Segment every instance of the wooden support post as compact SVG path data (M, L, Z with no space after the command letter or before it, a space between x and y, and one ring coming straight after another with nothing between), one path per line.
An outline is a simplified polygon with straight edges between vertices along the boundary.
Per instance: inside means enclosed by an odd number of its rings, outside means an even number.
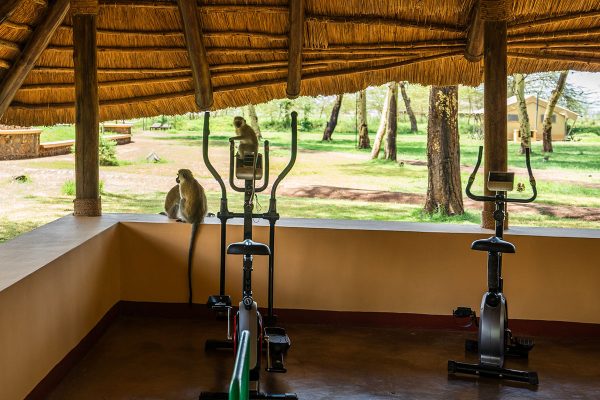
M480 2L478 1L474 7L467 35L467 45L465 49L465 59L471 62L479 62L483 56L483 20L481 19Z
M202 29L198 16L197 0L177 0L184 30L184 34L194 83L196 103L201 111L207 111L213 104L213 90L206 50L203 41Z
M75 104L75 120L76 136L75 140L76 198L74 202L74 216L101 216L101 203L99 192L99 106L97 75L96 23L97 15L97 0L72 0L73 16L73 31L76 103Z
M289 22L290 26L289 33L288 71L286 94L288 98L293 99L298 97L300 93L302 65L302 52L304 32L304 0L290 0Z
M17 91L50 41L55 31L62 22L69 9L70 0L57 0L48 10L41 23L35 29L21 54L18 58L7 72L0 86L0 117L5 113L13 99Z
M0 5L0 24L10 17L14 12L19 4L21 0L3 0L1 4Z
M512 3L508 0L483 0L481 5L484 22L484 148L484 178L486 182L490 171L507 171L507 25L506 21L507 15L508 5L503 9L501 3ZM493 229L495 222L493 218L494 204L490 202L485 202L482 214L482 228ZM494 194L485 187L485 194L490 195Z

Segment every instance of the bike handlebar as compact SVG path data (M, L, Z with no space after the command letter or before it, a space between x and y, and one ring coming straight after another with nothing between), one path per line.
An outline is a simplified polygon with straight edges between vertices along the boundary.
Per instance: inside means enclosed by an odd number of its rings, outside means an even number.
M276 191L280 182L285 178L293 167L294 166L297 154L297 112L293 111L291 114L292 121L291 122L292 137L291 138L291 154L290 159L287 165L284 169L279 175L275 181L272 187L271 194L271 200L274 200L276 196Z
M208 154L208 144L210 132L210 128L209 122L210 116L210 112L206 111L204 115L203 136L203 159L205 164L212 175L218 183L220 187L221 191L221 198L224 199L226 198L226 188L224 183L221 177L214 167L210 161Z
M474 170L469 177L466 189L466 193L468 197L476 201L495 201L497 200L496 196L478 195L472 193L471 188L474 182L481 163L483 150L483 146L479 146L478 157ZM526 147L525 151L526 161L526 165L529 177L530 184L533 192L531 197L523 199L517 198L510 198L506 197L502 200L506 202L527 203L534 201L537 196L536 182L531 169L530 160L530 149Z

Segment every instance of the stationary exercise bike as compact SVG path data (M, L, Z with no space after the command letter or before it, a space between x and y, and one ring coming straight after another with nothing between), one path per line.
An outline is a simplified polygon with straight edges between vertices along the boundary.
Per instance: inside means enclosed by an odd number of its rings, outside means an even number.
M492 377L523 382L538 386L538 376L536 372L504 369L505 356L526 358L534 345L533 339L513 336L508 326L507 302L503 294L502 261L502 253L515 253L515 245L502 239L503 235L506 206L507 202L524 203L532 202L537 196L536 183L532 173L530 162L530 149L526 149L526 162L532 193L531 197L524 199L507 197L507 192L512 191L514 184L514 172L490 172L487 181L488 190L496 192L495 196L483 196L472 194L471 189L481 162L483 147L480 147L476 166L469 179L466 189L467 197L477 201L495 201L495 209L493 216L495 223L495 235L487 239L475 240L470 249L488 252L488 290L483 296L481 307L477 341L467 340L465 345L466 351L479 352L479 364L472 364L448 360L448 373L453 374L458 373ZM469 318L477 324L476 313L467 307L458 307L452 314L458 318Z
M284 328L273 326L277 320L273 312L274 238L275 223L279 218L276 207L276 191L279 184L292 168L297 154L297 113L292 112L292 145L290 161L273 184L268 212L263 214L253 213L254 204L253 195L266 189L269 182L269 141L264 141L264 169L263 165L263 154L250 154L243 158L235 154L235 144L230 139L230 161L229 184L236 191L244 193L244 213L235 213L228 211L226 190L222 179L208 159L209 113L205 113L204 128L204 160L209 170L219 183L222 193L220 212L216 215L221 221L221 271L220 294L209 297L207 304L213 310L227 315L227 340L208 340L204 349L233 348L236 353L242 331L248 330L250 337L250 381L256 382L256 390L251 391L250 399L297 399L297 395L290 393L275 394L260 392L259 382L263 344L266 348L268 372L286 372L283 358L292 344ZM234 318L233 330L231 327L231 298L225 294L225 253L232 255L242 255L243 275L242 301ZM264 324L256 302L253 297L252 284L253 256L269 256L269 295L268 314ZM243 241L230 244L225 251L227 219L240 218L244 219L243 234ZM253 218L267 219L270 224L270 246L252 240L252 224ZM199 399L227 399L227 393L202 392ZM244 187L239 187L235 182L235 178L244 180ZM261 180L262 184L256 188L256 182Z

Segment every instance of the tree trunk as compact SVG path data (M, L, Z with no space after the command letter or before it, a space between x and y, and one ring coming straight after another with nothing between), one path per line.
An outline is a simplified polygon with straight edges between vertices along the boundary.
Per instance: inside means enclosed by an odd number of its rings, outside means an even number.
M380 119L380 123L376 135L371 153L371 159L377 159L379 155L381 144L386 131L387 119L388 110L389 108L390 89L389 86L384 100Z
M429 106L429 115L427 136L428 164L428 186L426 202L424 208L426 212L431 213L438 212L444 215L455 215L464 213L461 184L460 169L460 153L458 127L458 86L451 86L439 87L433 86L430 93Z
M398 86L396 82L389 83L390 93L389 104L386 127L386 139L385 158L388 160L396 161L397 157L396 147L397 125L397 104Z
M357 103L358 135L359 139L358 148L361 149L370 149L370 141L368 133L367 117L366 102L366 90L362 90L357 93L356 100L357 98Z
M329 121L325 129L322 140L325 141L331 141L332 135L334 131L337 124L338 117L342 102L343 94L336 95L336 98L334 104Z
M569 71L561 71L556 88L552 92L544 117L543 126L543 152L553 152L551 131L552 129L552 118L554 111L555 106L559 99L562 94L565 84L566 79Z
M411 132L418 132L417 123L417 121L414 113L411 106L411 101L407 94L405 87L406 83L404 82L399 83L401 94L405 105L406 111L410 121L411 125Z
M525 76L522 74L514 74L514 86L513 91L517 99L518 103L517 109L520 128L521 146L520 153L525 154L525 149L530 147L531 132L530 125L525 98Z
M262 139L262 135L260 129L256 112L255 107L252 103L247 106L247 109L250 121L250 125L254 130L256 133L259 139Z

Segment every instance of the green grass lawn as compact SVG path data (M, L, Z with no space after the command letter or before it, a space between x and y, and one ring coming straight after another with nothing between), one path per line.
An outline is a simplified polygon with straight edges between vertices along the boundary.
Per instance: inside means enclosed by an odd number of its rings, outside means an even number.
M404 165L382 159L370 160L370 150L358 150L355 146L355 133L351 130L336 130L332 142L321 142L322 131L299 131L299 156L295 166L287 180L299 185L322 185L396 192L424 196L427 189L426 135L408 133L408 124L401 123L397 143L398 161L404 161ZM583 207L600 210L600 136L593 130L578 132L576 142L554 142L554 151L546 162L541 155L541 142L536 142L533 147L532 163L537 179L539 196L536 203L553 207ZM480 210L468 207L464 215L455 217L433 216L422 213L422 204L402 204L393 202L308 198L280 195L278 204L281 215L285 217L395 221L469 223L480 224ZM29 193L23 201L30 207L44 207L44 216L20 217L16 221L11 214L0 214L0 242L66 214L72 209L72 197L61 192L61 183L52 195ZM161 212L165 191L134 193L126 190L104 190L102 194L103 212L157 213ZM202 118L191 120L181 117L175 128L165 132L157 132L148 138L162 145L182 145L197 154L202 142ZM556 217L550 214L525 214L511 213L511 222L516 225L544 226L600 229L600 222ZM170 164L178 161L169 159L161 169L160 164L148 164L144 158L146 154L141 154L114 167L101 167L103 171L131 176L147 176L172 173ZM276 176L289 159L290 133L264 130L262 135L271 142L271 175ZM232 133L231 116L212 118L210 144L214 157L226 155ZM461 155L463 191L481 142L465 134L461 136ZM73 160L47 158L22 161L24 169L51 170L63 175L74 168ZM57 126L44 129L42 141L66 140L73 137L74 126ZM509 143L509 168L523 168L525 159L518 153L520 145ZM218 211L220 192L208 190L209 212ZM229 191L231 208L241 212L242 199L240 194ZM520 169L515 181L529 184L526 174ZM263 212L268 206L268 197L260 194L259 203ZM203 182L212 181L212 177L204 169L200 178ZM481 191L483 175L479 175L474 190ZM23 188L27 185L43 185L35 181L12 187ZM141 129L141 121L136 121L136 129ZM371 141L376 133L371 132Z

